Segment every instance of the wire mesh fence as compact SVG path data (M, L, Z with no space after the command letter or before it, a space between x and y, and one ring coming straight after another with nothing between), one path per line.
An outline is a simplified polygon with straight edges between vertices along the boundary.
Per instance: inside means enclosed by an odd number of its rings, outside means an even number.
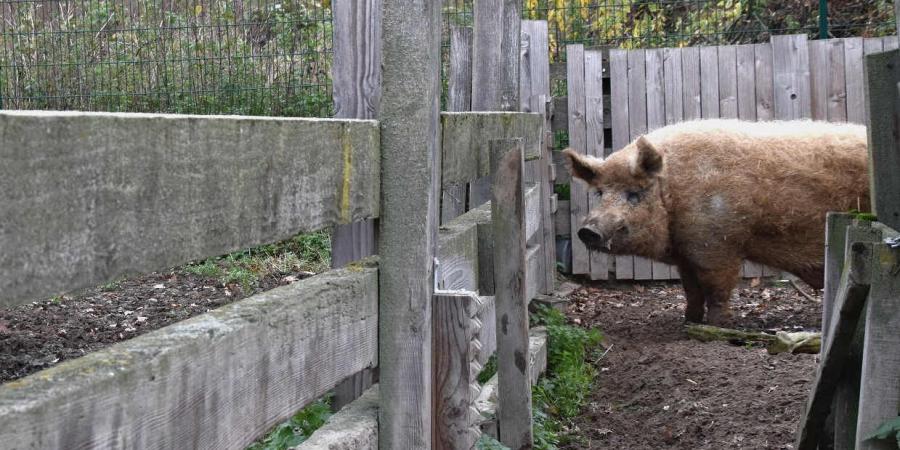
M326 116L331 114L330 70L332 45L331 5L307 0L0 0L0 107L10 109L48 109L302 116Z

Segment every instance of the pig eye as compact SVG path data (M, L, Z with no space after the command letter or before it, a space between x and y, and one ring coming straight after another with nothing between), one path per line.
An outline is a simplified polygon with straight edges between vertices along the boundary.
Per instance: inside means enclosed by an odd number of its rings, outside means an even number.
M640 202L641 198L641 192L637 191L629 191L627 192L626 193L626 199L629 204L635 205Z

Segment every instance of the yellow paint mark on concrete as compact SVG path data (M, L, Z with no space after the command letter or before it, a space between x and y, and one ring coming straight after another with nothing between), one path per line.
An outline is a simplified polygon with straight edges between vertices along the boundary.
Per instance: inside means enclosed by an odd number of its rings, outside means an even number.
M342 222L346 223L350 221L350 194L352 170L352 144L350 134L349 126L345 125L343 129L342 139L343 161L342 191L340 209Z

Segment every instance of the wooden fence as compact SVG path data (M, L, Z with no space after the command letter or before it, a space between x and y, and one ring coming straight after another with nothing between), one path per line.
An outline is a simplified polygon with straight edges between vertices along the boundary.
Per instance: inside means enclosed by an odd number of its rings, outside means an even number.
M825 296L823 302L823 330L821 360L813 389L810 395L805 415L798 432L797 449L825 448L867 450L896 448L896 437L885 440L874 439L873 434L882 424L897 417L900 412L900 293L900 186L900 149L898 113L900 109L900 64L900 50L869 55L865 59L867 113L870 118L869 134L870 172L873 206L878 222L860 221L847 214L831 213L827 219ZM826 434L824 430L833 430L833 435Z
M489 111L523 109L539 112L439 112L439 9L434 2L424 10L412 0L349 0L336 10L348 28L339 30L335 96L342 119L291 119L102 113L0 112L0 249L0 305L9 306L114 279L120 275L155 270L274 241L324 227L378 220L378 256L261 294L0 386L0 448L195 448L240 449L303 406L331 390L344 388L346 407L304 448L469 448L484 430L517 448L531 444L530 386L546 364L546 335L528 329L528 300L553 289L550 157L546 130L549 89L546 22L520 22L517 2L505 0L495 5L504 14L480 16L472 36L500 30L499 49L473 46L474 61L500 68L505 81L486 94L500 103L481 105ZM440 223L439 193L487 179L491 201ZM500 373L482 389L474 380L480 368L496 350ZM353 401L375 374L378 370L378 386ZM373 68L382 66L380 86L372 90ZM385 20L375 20L358 11L383 11ZM522 30L534 45L520 47ZM371 116L377 110L379 121L348 119Z
M898 48L897 37L832 39L808 41L805 35L772 36L770 43L723 46L629 50L586 50L580 45L569 45L566 71L555 70L567 79L568 97L554 100L553 129L567 131L571 147L582 153L598 156L607 156L642 134L665 125L698 118L738 118L744 120L771 120L808 119L867 123L863 82L863 55ZM622 256L611 258L597 252L591 252L576 238L571 238L572 273L588 275L593 279L607 279L611 273L618 279L648 280L677 278L676 268L638 257ZM591 206L590 199L580 183L571 183L571 201L560 206L563 211L568 210L570 217L558 217L557 233L573 237ZM746 261L742 273L746 278L773 275L776 271Z

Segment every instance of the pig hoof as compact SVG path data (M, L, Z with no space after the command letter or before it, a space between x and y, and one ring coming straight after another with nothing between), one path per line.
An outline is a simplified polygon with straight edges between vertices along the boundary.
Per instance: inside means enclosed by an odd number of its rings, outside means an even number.
M714 309L710 309L707 314L707 319L709 324L720 327L727 327L733 324L733 318L730 310L724 310L716 308Z

